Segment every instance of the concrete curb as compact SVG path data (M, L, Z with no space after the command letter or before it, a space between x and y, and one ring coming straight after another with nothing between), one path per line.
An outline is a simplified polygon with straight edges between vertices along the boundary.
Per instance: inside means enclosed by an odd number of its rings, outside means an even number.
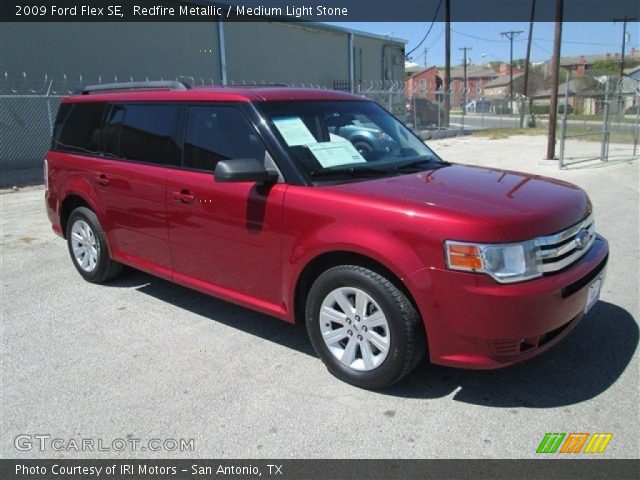
M430 140L450 138L460 136L465 136L470 135L474 132L472 130L451 129L447 130L427 130L417 131L416 134L423 140Z

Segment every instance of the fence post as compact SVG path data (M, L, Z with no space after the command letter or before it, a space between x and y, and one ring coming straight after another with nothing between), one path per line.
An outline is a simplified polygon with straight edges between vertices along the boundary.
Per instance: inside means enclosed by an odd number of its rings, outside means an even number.
M565 145L567 130L568 103L568 97L570 86L570 71L567 71L567 76L565 85L565 89L564 108L562 122L560 144L559 161L559 165L561 169L565 167L564 161Z
M637 148L639 140L640 132L640 95L636 94L635 108L636 112L635 133L634 137L633 154L634 158L637 154Z
M50 129L50 134L53 135L53 122L51 104L51 97L50 95L52 87L53 79L50 79L46 94L47 104L48 117Z
M604 115L603 113L603 126L601 148L601 153L600 157L602 163L608 161L608 151L609 132L610 110L610 94L611 78L607 77L605 88Z
M410 94L412 95L413 109L414 123L413 121L414 127L414 131L417 131L418 129L417 119L416 104L416 98L415 91L414 91Z

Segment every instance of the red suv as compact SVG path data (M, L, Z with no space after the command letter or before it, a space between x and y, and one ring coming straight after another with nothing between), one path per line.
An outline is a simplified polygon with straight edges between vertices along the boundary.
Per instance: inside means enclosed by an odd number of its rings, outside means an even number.
M521 173L447 163L377 103L355 95L324 90L280 88L190 88L174 81L94 86L63 100L57 116L51 149L46 155L46 208L54 230L67 241L73 263L82 277L97 284L115 278L126 265L290 322L306 322L311 343L332 374L352 384L369 388L384 387L404 377L427 355L432 363L469 368L496 368L520 362L541 353L563 338L598 299L608 255L607 241L595 233L591 205L585 192L571 184ZM385 148L359 151L340 133L364 128L385 140Z

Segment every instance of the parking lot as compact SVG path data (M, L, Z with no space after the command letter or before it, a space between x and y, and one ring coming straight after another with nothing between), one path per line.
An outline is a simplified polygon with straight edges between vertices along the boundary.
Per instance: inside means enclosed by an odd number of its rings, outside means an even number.
M528 363L496 371L465 371L425 364L392 388L377 393L354 388L330 376L311 348L305 330L129 269L123 277L103 287L84 282L72 266L64 241L53 234L44 211L42 188L0 194L1 304L2 314L1 429L0 456L7 458L56 457L369 458L532 458L545 432L610 432L614 434L603 457L636 457L640 454L638 341L639 231L638 162L560 171L555 165L539 165L546 148L545 137L478 138L471 136L430 142L446 160L532 172L574 182L588 192L594 205L598 231L610 241L611 253L601 300L566 340ZM117 438L195 439L193 451L19 451L13 441L19 434L44 434L64 439L104 439L106 444ZM582 146L577 142L570 147L576 151Z

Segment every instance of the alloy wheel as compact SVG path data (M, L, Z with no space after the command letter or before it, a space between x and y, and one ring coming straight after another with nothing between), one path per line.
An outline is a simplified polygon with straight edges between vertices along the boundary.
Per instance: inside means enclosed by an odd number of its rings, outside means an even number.
M74 258L82 270L88 273L92 272L97 267L99 252L99 247L94 233L89 224L82 219L78 219L73 224L71 230L71 244Z
M332 291L327 295L322 303L320 311L320 328L323 339L330 352L344 365L357 371L370 371L380 366L387 356L390 348L390 328L384 312L373 298L365 292L359 289L350 287L342 287Z

